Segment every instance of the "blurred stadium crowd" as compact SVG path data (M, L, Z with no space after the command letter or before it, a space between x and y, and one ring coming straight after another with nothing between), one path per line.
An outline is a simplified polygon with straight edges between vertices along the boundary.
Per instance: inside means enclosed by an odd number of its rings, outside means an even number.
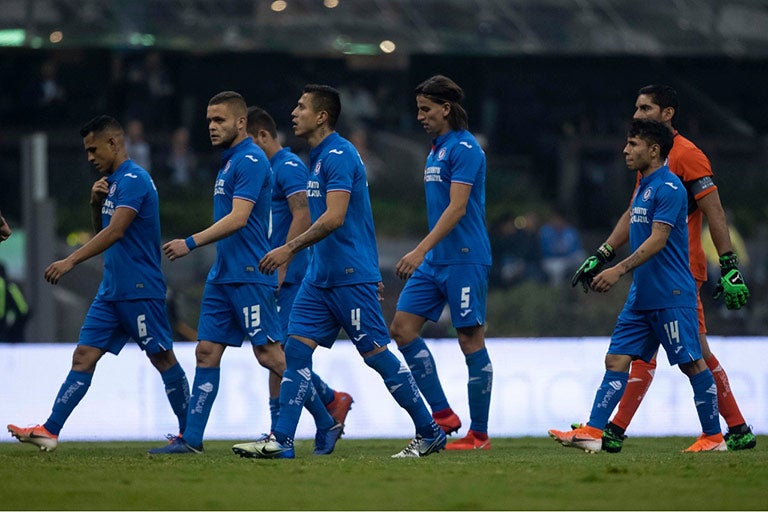
M582 255L601 242L627 204L633 179L624 166L621 150L638 88L651 83L670 83L680 92L681 106L676 127L703 149L712 162L721 198L744 241L745 276L753 293L753 303L743 312L708 316L711 331L721 335L765 333L768 229L764 192L768 187L765 165L768 142L768 100L763 59L720 56L677 57L605 56L521 56L507 57L411 55L406 66L379 67L364 58L307 57L282 53L198 53L185 51L81 49L48 50L0 49L0 189L1 210L10 223L21 225L20 183L20 138L39 130L48 133L51 192L57 203L57 234L75 244L80 232L89 232L88 191L97 174L87 166L77 128L96 114L107 113L121 119L129 134L129 154L151 171L160 191L163 234L168 240L210 222L210 189L219 156L210 149L204 117L206 100L215 92L231 89L274 114L285 143L306 156L306 148L289 133L289 115L304 83L328 83L343 93L339 131L355 143L367 165L384 273L387 277L402 246L426 231L421 170L429 141L415 121L413 86L434 73L444 73L462 84L467 91L470 128L484 144L488 159L488 218L495 258L492 285L500 300L515 308L514 289L524 286L559 290L544 301L557 308L581 299L566 284ZM180 292L182 317L196 310L195 299L205 276L177 267L178 274L168 274L169 283ZM543 327L533 332L503 328L494 335L571 334L566 326L553 333ZM568 248L550 254L552 236L568 229ZM615 316L607 315L604 331L592 333L607 335ZM96 290L78 290L87 301ZM393 304L399 284L391 281ZM567 260L553 266L546 257Z

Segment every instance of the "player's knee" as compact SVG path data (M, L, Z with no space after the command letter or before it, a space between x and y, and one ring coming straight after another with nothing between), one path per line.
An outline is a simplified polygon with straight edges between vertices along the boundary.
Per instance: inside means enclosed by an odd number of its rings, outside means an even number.
M265 368L280 374L284 372L286 366L284 353L281 346L276 343L272 343L265 345L258 345L253 347L256 358L260 365Z

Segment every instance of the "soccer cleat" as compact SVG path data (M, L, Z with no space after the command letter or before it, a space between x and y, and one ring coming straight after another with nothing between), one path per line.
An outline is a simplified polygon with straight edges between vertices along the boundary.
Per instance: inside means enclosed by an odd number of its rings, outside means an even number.
M745 424L737 427L729 428L728 432L724 435L724 439L729 450L735 451L740 450L753 449L756 445L757 439L750 426Z
M727 445L721 433L713 434L715 435L707 435L702 433L692 445L682 452L695 452L718 451L727 451Z
M578 428L565 432L552 429L548 431L549 436L554 439L562 445L566 447L572 447L579 448L589 453L597 453L601 451L602 445L602 430L589 426L583 426Z
M339 423L344 424L348 413L354 401L351 395L345 392L334 391L334 399L325 406L331 416Z
M479 439L476 432L472 430L469 430L466 436L462 438L447 444L445 448L447 450L489 450L491 447L491 443L486 433L485 439Z
M624 438L625 440L627 436L623 434L617 426L611 422L609 422L603 431L602 438L602 449L610 453L619 453L622 449Z
M328 429L318 429L315 438L315 448L313 453L316 455L325 455L330 454L333 452L336 443L343 433L343 424L337 422L335 425Z
M11 435L23 443L30 443L38 446L41 451L52 451L56 449L58 442L58 435L51 434L43 425L37 425L30 427L22 428L8 423L7 428Z
M401 451L391 456L391 458L402 458L425 457L433 453L436 453L445 448L447 439L445 433L440 429L437 436L433 438L426 438L420 435L418 435Z
M190 445L183 439L181 435L176 436L172 434L167 434L166 437L169 441L165 446L151 449L146 453L151 454L187 454L191 453L196 454L200 454L205 453L202 444L198 447L194 447Z
M293 443L282 444L278 442L274 435L270 434L265 434L254 442L237 444L232 447L233 452L241 457L250 458L277 459L291 459L295 458L295 453Z
M460 429L462 424L460 418L453 412L451 408L448 408L432 414L433 419L441 428L446 435L450 435Z

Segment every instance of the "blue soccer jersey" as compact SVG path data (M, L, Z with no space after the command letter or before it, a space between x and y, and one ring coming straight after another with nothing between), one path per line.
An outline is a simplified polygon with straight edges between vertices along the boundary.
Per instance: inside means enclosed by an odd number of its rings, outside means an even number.
M135 211L136 215L123 236L104 252L104 274L98 293L101 298L108 301L142 299L165 299L166 285L161 269L161 244L158 193L148 172L130 160L125 160L107 179L109 191L102 206L101 214L102 226L106 227L110 222L116 208L126 207Z
M626 305L635 310L647 310L674 307L697 307L697 291L689 266L687 215L687 192L679 178L665 166L641 180L635 192L631 207L630 230L630 247L633 253L650 236L653 222L660 222L672 226L665 247L646 262L634 269L633 279Z
M308 169L298 156L293 153L286 147L277 152L270 160L273 174L272 205L272 231L270 240L272 249L281 246L286 242L289 228L293 218L288 203L288 197L298 193L306 194L308 178ZM309 258L309 247L294 255L289 265L284 282L297 284L301 282L306 272Z
M341 191L350 193L349 205L343 225L313 246L313 253L305 279L316 286L325 288L342 285L376 282L381 280L378 264L378 255L365 167L356 149L351 143L334 131L310 152L310 173L307 190L309 207L312 221L316 221L326 210L326 197L328 192Z
M424 177L429 230L432 230L450 202L450 191L451 183L462 183L472 186L466 209L466 213L449 234L427 253L425 260L437 265L469 263L491 265L491 256L490 243L486 227L485 204L486 160L485 154L474 136L466 130L449 132L434 139L432 149L429 153L424 171Z
M229 236L216 242L217 253L215 261L207 277L207 282L220 284L229 283L257 283L277 285L276 275L267 275L258 271L259 260L270 250L269 239L269 230L272 182L271 170L267 156L249 137L235 146L224 151L222 155L223 164L217 175L214 190L214 223L232 211L234 197L253 202L253 208L245 226Z

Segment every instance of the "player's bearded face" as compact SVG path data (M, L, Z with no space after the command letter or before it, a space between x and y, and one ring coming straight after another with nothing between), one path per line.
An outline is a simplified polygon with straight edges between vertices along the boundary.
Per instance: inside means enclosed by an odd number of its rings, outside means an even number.
M641 94L638 97L635 105L636 109L633 118L636 119L646 119L663 122L661 107L653 102L650 95Z
M424 96L420 95L416 97L417 107L417 120L423 127L427 133L440 136L450 131L450 126L447 117L450 112L450 107L448 103L437 103Z
M238 127L238 117L230 110L226 104L217 104L215 105L209 105L207 111L207 119L209 127L209 135L212 146L219 148L226 148L231 147L232 143L237 137L239 132Z

